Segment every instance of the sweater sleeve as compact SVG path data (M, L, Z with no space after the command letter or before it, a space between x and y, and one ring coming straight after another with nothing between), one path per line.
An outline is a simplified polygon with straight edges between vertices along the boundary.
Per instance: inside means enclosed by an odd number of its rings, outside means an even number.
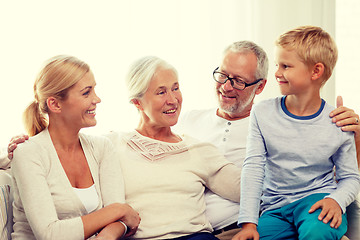
M262 191L265 174L266 147L257 122L255 111L251 111L250 120L249 133L247 141L247 153L244 162L242 170L241 187L241 196L240 209L238 223L241 224L247 222L249 222L257 224L260 210L260 199Z
M360 189L360 178L357 166L356 155L356 151L353 134L347 133L343 133L342 135L345 139L343 143L336 153L332 157L333 162L335 163L336 169L336 177L338 182L337 189L326 197L332 198L337 201L341 208L344 214L347 206L354 201Z
M125 197L124 182L120 164L120 160L121 156L119 152L114 147L110 140L106 138L105 138L103 149L102 147L103 152L103 156L100 163L100 173L99 171L101 194L102 192L102 198L104 206L106 206L112 203L118 202L123 203L125 202Z
M11 160L7 157L8 154L6 149L0 149L0 169L9 169L11 164Z
M197 148L199 154L196 156L203 161L200 161L201 166L198 168L206 169L203 178L205 182L206 187L210 189L213 192L222 197L236 202L240 202L240 184L241 170L232 163L225 158L216 147L211 144L207 143L198 143L196 148Z
M36 238L41 240L52 239L84 239L84 231L81 217L59 220L53 200L47 182L47 170L43 160L48 156L45 150L39 151L40 147L33 143L27 142L17 148L12 165L12 171L15 187L23 207L23 210L26 214L26 218L30 225L32 231ZM13 206L18 208L21 206Z

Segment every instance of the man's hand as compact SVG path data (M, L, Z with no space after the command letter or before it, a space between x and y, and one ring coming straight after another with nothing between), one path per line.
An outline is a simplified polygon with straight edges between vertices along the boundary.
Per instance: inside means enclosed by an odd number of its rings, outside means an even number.
M343 106L343 101L341 96L337 96L337 108L333 110L330 114L330 117L332 117L332 121L344 131L352 131L356 133L354 134L360 137L359 115L354 112L354 110Z
M246 240L248 239L259 240L259 235L257 231L257 227L256 224L252 223L244 223L242 226L242 228L239 233L238 233L231 239L234 240Z
M24 134L20 134L22 135L18 135L12 138L11 138L10 142L8 146L8 157L11 161L13 158L13 151L16 149L17 145L22 143L29 139L29 136Z
M321 208L322 210L318 217L319 220L322 221L326 224L331 220L330 226L333 228L337 228L341 225L342 221L342 211L338 203L333 199L329 198L325 198L317 202L310 208L309 213L313 213L317 209Z

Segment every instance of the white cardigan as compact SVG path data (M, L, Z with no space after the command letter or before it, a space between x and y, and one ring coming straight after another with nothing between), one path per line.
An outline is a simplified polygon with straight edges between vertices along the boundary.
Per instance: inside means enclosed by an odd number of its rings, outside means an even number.
M88 213L82 203L74 191L61 164L51 140L48 130L46 129L24 143L19 145L14 154L14 159L12 163L13 186L14 200L14 232L11 239L64 239L71 240L84 239L84 230L81 216ZM118 158L110 141L104 137L97 137L80 134L80 141L89 166L100 201L97 209L114 202L124 202L124 194L123 181Z

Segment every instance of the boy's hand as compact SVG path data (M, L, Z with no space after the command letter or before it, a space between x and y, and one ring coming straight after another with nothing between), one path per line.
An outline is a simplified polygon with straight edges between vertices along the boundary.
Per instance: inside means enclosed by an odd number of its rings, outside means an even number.
M338 203L333 199L329 198L325 198L317 202L310 208L309 213L313 213L317 209L321 208L322 210L318 217L319 220L324 222L326 224L332 219L330 226L334 228L338 228L341 225L342 221L342 211Z
M259 240L259 235L257 231L257 227L256 224L252 223L246 223L242 225L242 228L239 233L238 233L231 239L234 240L246 240L248 239Z

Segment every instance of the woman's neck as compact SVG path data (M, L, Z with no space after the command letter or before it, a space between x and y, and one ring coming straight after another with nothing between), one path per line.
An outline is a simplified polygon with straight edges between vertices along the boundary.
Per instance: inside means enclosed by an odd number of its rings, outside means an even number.
M149 126L148 124L144 124L140 123L138 127L136 129L137 132L144 136L157 140L171 143L175 143L183 140L178 136L172 132L170 127L161 127Z
M61 149L65 151L73 151L77 149L80 145L79 136L79 132L77 131L73 131L66 127L63 127L55 126L50 123L48 127L49 133L53 143L56 149Z

